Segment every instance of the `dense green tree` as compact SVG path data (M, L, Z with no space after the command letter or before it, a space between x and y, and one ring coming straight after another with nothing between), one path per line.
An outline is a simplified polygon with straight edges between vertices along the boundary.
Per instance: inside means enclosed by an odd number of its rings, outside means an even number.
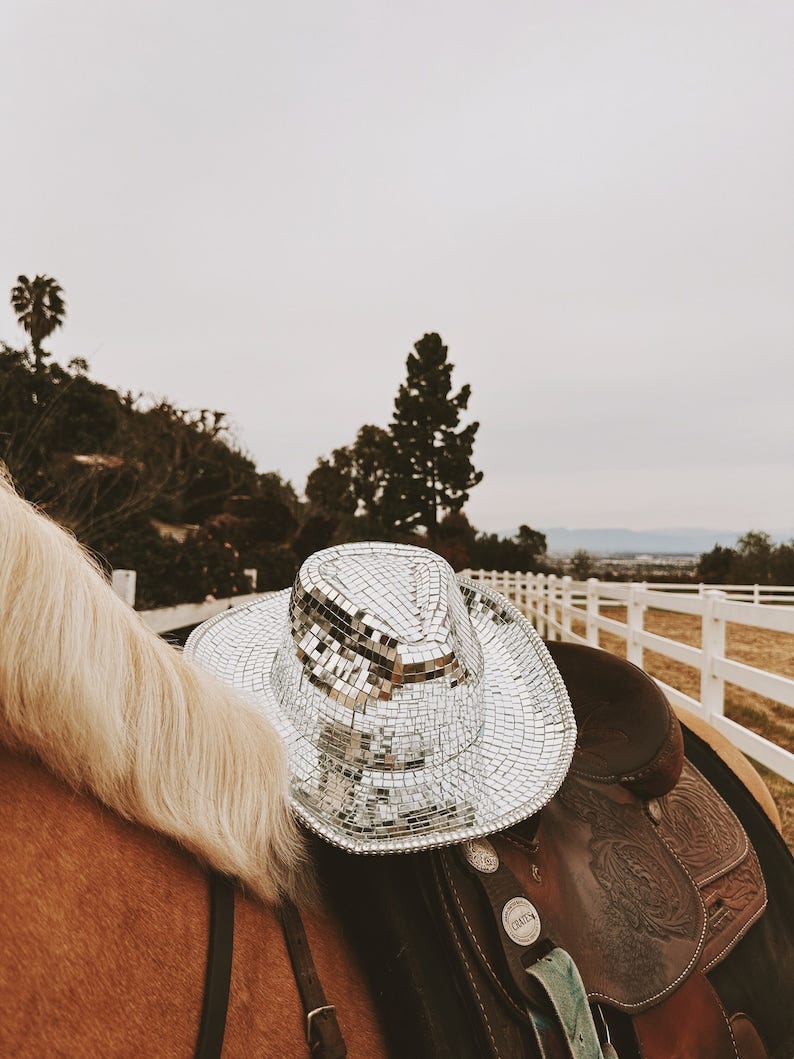
M704 582L713 584L729 583L731 579L731 570L736 558L736 553L734 549L716 544L712 550L700 555L697 567L697 574Z
M299 561L292 547L303 508L291 485L274 472L262 474L236 444L223 412L208 409L184 410L170 403L119 393L90 379L86 360L75 357L65 369L55 362L47 363L42 341L64 321L65 309L61 288L47 276L20 277L10 300L31 340L30 349L18 350L0 344L0 456L28 499L40 504L110 565L137 570L139 606L164 605L247 590L244 568L256 567L260 588L283 588L291 582ZM185 532L186 524L198 527L198 532ZM323 527L313 526L315 538Z
M367 424L359 429L354 444L348 451L352 489L357 502L357 512L372 521L376 521L386 524L390 521L388 514L384 509L384 492L394 457L394 444L391 434L386 430L375 425Z
M352 515L365 516L369 522L388 521L383 518L383 494L392 454L392 441L388 431L374 425L361 426L353 444L332 450L331 458L321 457L317 465L308 477L305 492L312 509L347 523Z
M42 342L56 329L61 326L66 314L66 308L62 289L55 279L45 275L36 275L32 281L26 275L19 275L16 286L11 289L10 302L21 326L30 335L34 368L37 374L41 371L43 360L48 354L42 348Z
M257 474L256 496L281 502L297 517L303 508L297 494L291 482L274 471Z
M717 584L770 584L789 585L794 584L794 540L776 545L767 532L752 530L739 538L734 549L717 545L709 552L702 554L699 558L697 572L704 582Z
M580 549L573 553L571 564L571 574L574 579L579 580L585 580L593 575L594 565L592 557L588 551L584 549Z
M35 393L35 384L30 357L27 350L17 350L4 343L0 347L0 457L27 491L27 479L35 477L42 447L39 436L47 426L37 419L37 405Z
M264 503L259 512L259 517L242 517L232 514L222 514L209 519L199 528L195 540L202 547L209 546L209 555L223 555L218 549L226 549L227 561L231 570L254 568L257 572L256 584L258 590L281 589L290 586L298 567L298 560L289 541L276 538L284 536L284 526L273 518L269 503ZM216 579L221 566L217 561L214 567ZM274 527L278 527L278 534L273 534ZM293 520L290 524L291 530L295 525ZM236 498L248 500L252 498Z
M256 584L259 590L281 589L291 585L300 560L296 545L301 507L292 485L274 472L258 475L255 495L236 495L228 497L224 505L224 513L210 518L199 528L197 540L218 542L238 555L243 568L254 568L257 572Z
M352 462L347 447L334 450L330 460L324 457L319 458L317 465L310 473L307 479L305 492L312 511L336 519L354 514L357 507L357 500L353 489L352 474Z
M28 498L47 508L57 517L77 530L83 528L99 505L119 502L119 494L136 474L133 463L123 459L126 413L115 392L89 380L79 371L65 370L57 364L44 366L37 375L27 354L4 345L0 351L0 456Z
M446 514L439 523L436 540L434 546L435 550L445 558L455 570L460 570L471 566L471 558L476 536L476 531L463 511L454 511Z
M293 583L299 567L299 561L293 548L289 545L282 545L262 543L253 554L249 553L246 564L255 567L258 573L257 580L257 591L279 590L289 588Z
M547 549L547 537L540 531L535 530L525 524L521 524L518 529L515 539L520 547L530 554L537 556L545 553Z
M738 584L772 584L772 558L775 547L769 533L752 530L745 534L737 541L735 558L731 567L731 576Z
M778 585L794 585L794 539L777 546L773 553L771 563L771 583Z
M546 557L546 537L542 532L533 530L524 525L513 538L501 538L496 534L478 534L471 549L471 566L478 569L499 570L514 572L546 572L548 568Z
M103 551L97 555L109 571L114 568L132 569L137 572L136 605L140 610L189 602L201 602L208 596L221 598L250 591L250 583L244 572L245 563L239 552L224 541L207 536L189 536L180 541L159 534L145 515L139 515L110 530L106 536Z
M147 476L157 494L152 513L166 520L198 524L222 510L226 498L234 494L255 495L258 487L258 476L254 462L238 448L223 412L209 409L192 410L180 409L165 399L152 404L139 397L130 401L130 409L135 419L133 443L139 458L148 467Z
M288 543L297 526L300 505L292 487L276 474L259 474L251 460L237 449L221 412L180 410L167 401L151 402L119 393L88 378L86 362L76 359L65 370L56 363L42 364L37 375L29 351L0 348L0 455L27 498L41 505L112 566L137 569L139 606L163 605L245 590L243 567L262 567L261 587L285 587L298 562ZM177 524L210 522L230 505L232 495L237 497L238 516L226 515L229 524L181 541L161 538L152 520Z
M225 519L234 516L241 527L247 541L251 543L264 541L280 544L287 543L296 531L298 522L291 508L282 495L270 495L261 496L231 496L224 503Z
M458 429L462 412L466 410L470 396L470 386L464 385L456 394L452 393L451 377L454 366L447 359L447 350L438 334L431 332L415 343L414 350L406 359L407 377L397 393L390 430L392 444L385 473L381 505L384 515L403 531L424 526L431 543L436 540L441 513L461 510L468 498L469 492L484 476L472 466L472 450L479 425L476 421Z
M308 556L331 545L338 525L338 519L323 513L313 513L307 515L292 540L292 549L299 562L303 562Z

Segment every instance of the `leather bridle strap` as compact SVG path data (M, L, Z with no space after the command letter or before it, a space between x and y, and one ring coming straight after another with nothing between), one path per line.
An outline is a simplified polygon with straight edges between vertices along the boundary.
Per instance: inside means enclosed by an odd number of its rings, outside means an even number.
M194 1059L220 1059L225 1031L231 978L234 928L234 888L232 882L225 876L213 871L209 875L210 903L210 925L204 1001L198 1038Z
M285 899L279 909L279 916L294 974L306 1018L306 1035L310 1053L313 1059L344 1059L347 1055L347 1049L337 1021L335 1007L329 1004L317 973L299 911L291 901Z

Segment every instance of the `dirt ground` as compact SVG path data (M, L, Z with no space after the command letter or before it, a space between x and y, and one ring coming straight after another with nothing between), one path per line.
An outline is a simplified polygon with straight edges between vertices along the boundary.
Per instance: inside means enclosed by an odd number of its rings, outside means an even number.
M725 714L730 718L794 753L794 710L782 704L727 683L725 689ZM726 657L794 679L794 636L732 624L726 624ZM645 612L644 626L647 631L700 648L701 625L699 617L650 609ZM642 666L647 672L695 699L700 698L700 675L697 670L646 649ZM785 839L794 851L794 786L761 765L753 762L767 784L779 808ZM626 654L626 642L617 636L601 631L600 646L623 658ZM603 615L619 621L626 621L626 611L622 606L602 610ZM583 623L574 622L573 630L583 636Z

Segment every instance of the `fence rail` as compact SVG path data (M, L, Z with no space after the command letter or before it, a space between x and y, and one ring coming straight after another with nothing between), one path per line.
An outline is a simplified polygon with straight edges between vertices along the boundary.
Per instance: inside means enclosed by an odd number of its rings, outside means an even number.
M140 617L149 628L159 634L196 625L230 608L260 597L269 593L254 593L238 596L206 601L202 603L191 603L139 612Z
M546 638L600 646L600 632L608 632L625 640L628 660L642 667L645 648L694 668L700 672L700 696L698 700L654 677L672 703L693 711L728 738L737 748L794 784L794 754L725 716L725 681L794 708L794 680L725 657L725 628L727 622L794 635L794 586L727 585L719 586L606 582L593 578L578 582L567 576L466 569L462 574L492 587L512 601ZM648 608L701 617L701 648L652 633L644 628L644 615ZM626 607L625 623L601 612L615 607ZM584 627L584 635L573 630L574 620Z

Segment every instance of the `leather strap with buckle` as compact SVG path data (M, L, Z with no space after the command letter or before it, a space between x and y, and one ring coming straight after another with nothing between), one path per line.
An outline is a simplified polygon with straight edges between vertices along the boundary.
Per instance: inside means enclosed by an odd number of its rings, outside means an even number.
M306 1036L311 1056L315 1059L346 1059L347 1049L336 1016L335 1006L328 1003L312 957L302 920L296 906L290 901L285 899L279 909L280 922L286 943L306 1019Z

